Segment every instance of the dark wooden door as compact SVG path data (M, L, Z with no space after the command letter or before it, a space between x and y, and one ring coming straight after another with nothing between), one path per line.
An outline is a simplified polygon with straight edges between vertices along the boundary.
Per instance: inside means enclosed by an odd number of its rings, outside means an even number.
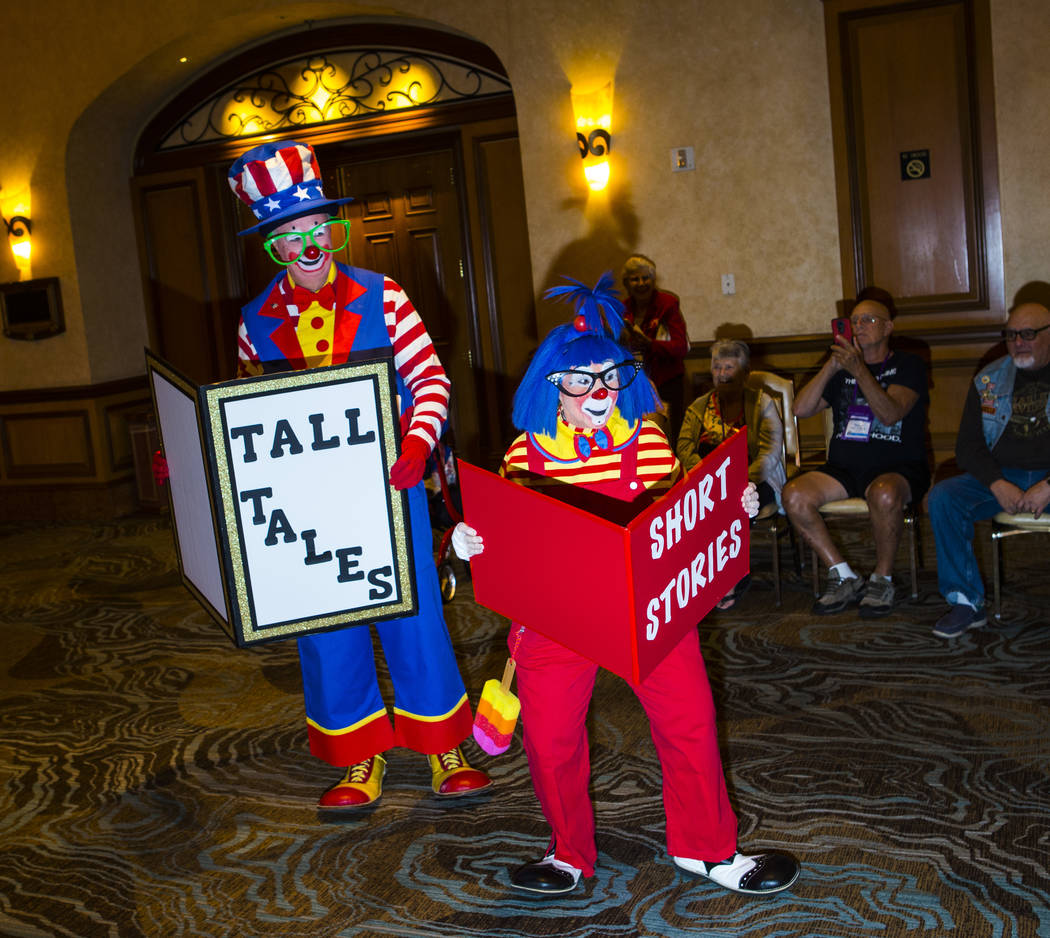
M342 195L352 195L355 200L343 209L352 222L348 263L383 273L402 285L421 317L452 383L450 422L457 450L467 458L476 459L480 444L475 378L472 368L474 355L473 307L465 274L464 239L456 181L455 152L450 148L417 153L370 158L351 152L325 155L325 173Z
M151 349L195 382L208 383L234 376L235 371L237 311L219 285L216 245L221 242L209 178L202 167L136 177L132 185Z
M1003 309L1002 257L986 0L921 0L905 4L884 0L828 0L825 5L837 171L845 296L873 282L893 292L900 312L915 315L968 311L980 316Z

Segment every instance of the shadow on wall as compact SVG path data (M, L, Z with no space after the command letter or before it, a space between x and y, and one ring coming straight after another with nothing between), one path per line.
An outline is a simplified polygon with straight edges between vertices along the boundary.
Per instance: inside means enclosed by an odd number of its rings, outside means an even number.
M753 328L749 325L744 323L736 323L724 322L716 327L713 337L714 340L723 339L735 339L750 343L754 338Z
M637 250L639 220L628 192L624 191L615 195L610 195L607 201L591 206L587 198L566 199L561 206L563 210L584 212L591 225L586 235L567 244L556 256L545 276L536 311L538 336L542 340L552 328L568 320L568 308L562 305L542 301L542 293L554 286L563 285L567 276L593 286L605 271L612 270L618 286L620 270L626 258Z

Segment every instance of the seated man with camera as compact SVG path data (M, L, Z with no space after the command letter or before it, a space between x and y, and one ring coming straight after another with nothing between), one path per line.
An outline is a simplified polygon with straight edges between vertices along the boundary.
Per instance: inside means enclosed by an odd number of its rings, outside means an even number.
M782 489L783 506L793 525L829 568L827 589L813 605L815 614L833 614L859 602L861 617L879 617L891 612L894 596L892 572L904 525L904 508L921 500L931 480L924 436L928 394L926 367L920 357L890 348L895 308L891 295L875 286L862 290L850 316L850 338L838 332L828 360L795 398L794 411L799 419L813 416L830 407L835 421L825 465L796 477ZM875 569L866 581L854 572L833 540L819 510L827 501L861 497L868 503L876 551Z

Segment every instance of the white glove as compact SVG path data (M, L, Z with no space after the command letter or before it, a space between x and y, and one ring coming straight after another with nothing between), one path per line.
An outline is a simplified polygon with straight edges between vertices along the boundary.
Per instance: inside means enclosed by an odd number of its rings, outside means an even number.
M749 518L753 518L759 513L759 497L756 486L753 482L749 482L742 495L742 506ZM453 543L455 543L455 537L453 537Z
M474 556L483 552L483 540L477 531L463 522L459 522L454 529L451 540L452 546L457 556L464 561L468 561Z

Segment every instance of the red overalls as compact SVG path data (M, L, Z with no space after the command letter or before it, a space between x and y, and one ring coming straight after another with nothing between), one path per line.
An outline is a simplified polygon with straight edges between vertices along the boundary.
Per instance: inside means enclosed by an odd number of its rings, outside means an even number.
M718 862L733 854L737 845L737 819L729 803L719 752L713 701L699 645L698 632L693 629L641 684L630 684L649 718L651 733L662 768L667 848L670 855ZM526 628L516 652L518 692L521 703L524 743L534 787L551 829L556 858L582 870L585 876L592 876L597 856L593 807L589 799L590 759L585 721L598 668L597 664ZM630 501L645 489L636 474L637 440L621 453L620 479L585 485L587 489ZM528 448L529 470L544 475L544 457L529 437ZM511 628L511 646L521 625ZM581 580L581 589L591 588Z

